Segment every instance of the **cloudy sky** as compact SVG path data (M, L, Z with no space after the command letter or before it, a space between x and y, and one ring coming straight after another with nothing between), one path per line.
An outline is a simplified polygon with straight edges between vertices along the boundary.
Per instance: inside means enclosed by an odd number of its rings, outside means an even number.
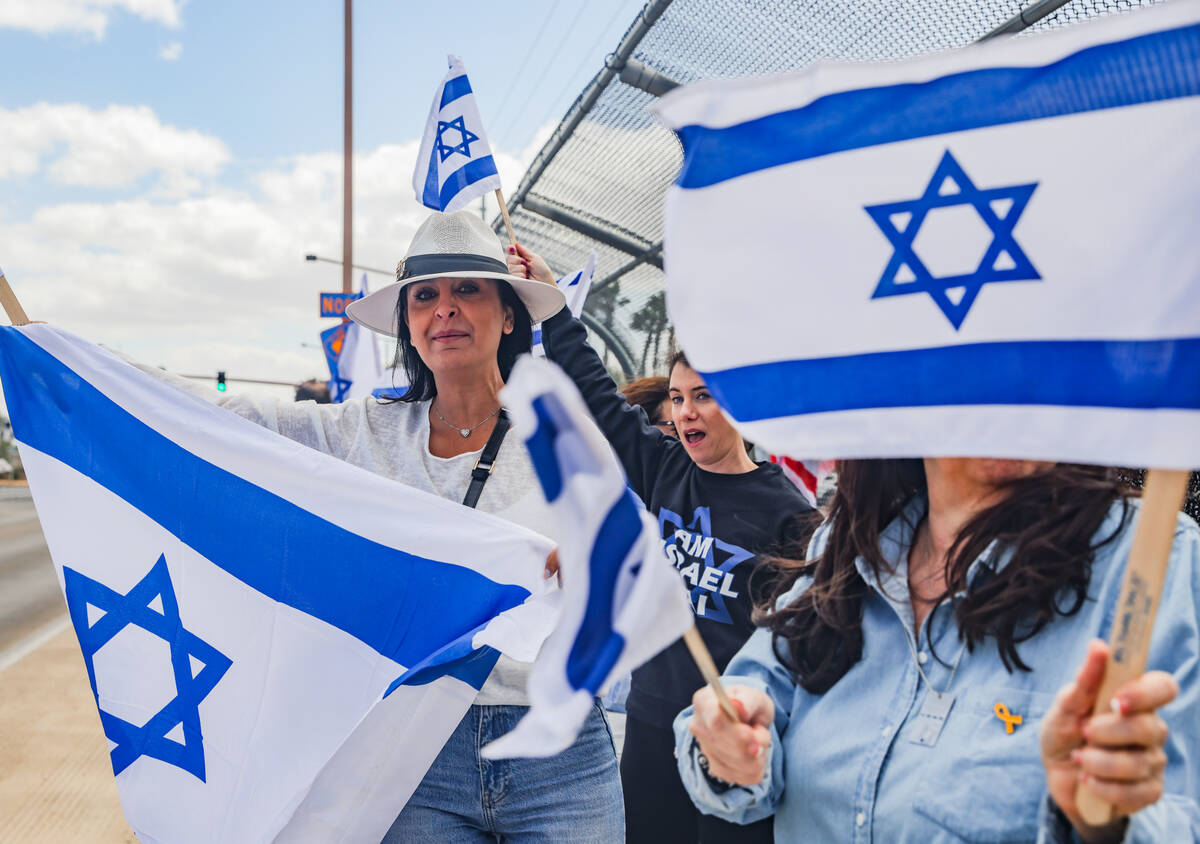
M327 375L316 336L332 323L317 318L318 291L340 289L340 267L303 262L304 253L341 257L342 0L1 0L0 10L0 264L29 314L174 371L285 380ZM355 264L393 268L424 212L412 197L411 176L420 133L449 51L464 57L506 188L514 189L526 165L587 80L597 71L641 6L640 0L518 0L448 4L361 0L355 2Z

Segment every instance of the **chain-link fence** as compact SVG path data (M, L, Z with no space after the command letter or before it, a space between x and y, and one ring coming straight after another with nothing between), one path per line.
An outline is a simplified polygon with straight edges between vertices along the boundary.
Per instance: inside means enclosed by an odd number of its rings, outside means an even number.
M598 252L596 282L586 307L586 320L630 375L658 371L672 351L674 337L666 315L661 257L663 199L681 164L681 150L672 132L658 125L646 109L655 96L620 79L638 64L681 84L712 77L741 77L795 70L820 59L883 61L969 44L1019 13L1047 4L1025 0L672 0L651 0L640 12L593 81L580 94L509 200L517 236L545 256L555 270L564 273L582 266L590 249ZM1100 14L1123 11L1144 4L1135 0L1071 0L1028 30L1033 33Z

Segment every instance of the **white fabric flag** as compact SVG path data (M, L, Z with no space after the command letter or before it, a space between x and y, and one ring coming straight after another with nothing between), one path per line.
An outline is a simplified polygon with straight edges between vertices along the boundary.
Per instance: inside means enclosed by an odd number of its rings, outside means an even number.
M563 529L559 555L563 587L561 619L534 665L529 680L530 711L513 730L484 749L487 758L551 756L571 745L603 688L667 648L695 623L683 582L665 554L656 523L629 489L617 458L591 418L577 389L562 371L548 361L527 357L519 359L502 395L517 430L529 432L525 442L555 522Z
M542 573L551 542L506 521L418 491L307 448L144 374L114 355L46 324L0 329L0 377L40 518L91 680L126 818L142 842L379 841L475 697L497 656L492 644L527 660L553 625Z
M583 268L571 274L558 278L555 284L564 292L567 308L576 319L581 317L594 276L597 257L597 253L592 250ZM545 357L545 351L542 342L542 334L541 323L534 325L532 340L532 353L539 357Z
M413 182L417 201L429 208L445 212L460 210L477 198L501 188L500 177L486 138L476 102L461 59L452 55L448 57L449 71L435 94L417 159Z
M665 247L670 315L689 359L746 436L774 453L854 457L962 455L1027 458L1186 468L1200 465L1200 99L1195 57L1200 47L1200 3L1183 0L1036 35L1002 40L896 63L818 64L801 72L764 79L707 81L672 92L655 106L662 120L677 131L684 147L684 166L665 203Z
M379 385L383 372L375 333L352 321L347 324L342 351L338 358L338 378L346 380L350 383L341 392L342 401L354 400L373 394ZM364 272L359 293L361 298L369 293L367 277Z

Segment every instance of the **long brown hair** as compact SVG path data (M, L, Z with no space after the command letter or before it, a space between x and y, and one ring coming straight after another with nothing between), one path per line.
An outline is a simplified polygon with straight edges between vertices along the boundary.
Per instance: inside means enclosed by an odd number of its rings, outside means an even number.
M1071 616L1085 603L1095 550L1117 537L1120 525L1108 536L1095 537L1115 500L1125 505L1121 526L1128 516L1127 489L1104 467L1060 464L1047 471L1006 482L1007 496L978 513L964 526L946 557L946 590L937 602L963 590L968 594L953 607L962 639L970 650L993 637L1006 670L1031 670L1021 659L1016 646L1035 635L1057 615ZM838 486L830 507L827 545L813 560L774 560L781 575L755 620L772 631L774 652L800 685L813 694L827 691L863 656L862 614L868 587L854 564L859 556L879 575L894 565L883 558L879 543L881 532L926 485L922 460L843 460L838 467ZM977 577L968 592L967 570L993 540L1013 555L1007 566L988 578ZM792 604L775 610L776 601L802 576L812 577L812 584Z

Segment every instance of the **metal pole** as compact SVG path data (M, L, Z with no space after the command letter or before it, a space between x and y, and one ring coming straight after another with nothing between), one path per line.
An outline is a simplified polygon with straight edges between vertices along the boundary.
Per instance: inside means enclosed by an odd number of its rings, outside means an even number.
M396 272L354 264L351 268L389 276L394 276ZM342 261L315 255L316 254L306 254L305 260L311 262L319 261L324 262L341 265Z
M1037 0L997 27L982 36L978 41L982 42L1001 35L1017 33L1026 29L1056 11L1071 0Z
M353 150L352 125L352 0L344 0L344 140L343 219L343 270L342 277L344 293L352 293L352 243L353 237L352 220L352 158Z

